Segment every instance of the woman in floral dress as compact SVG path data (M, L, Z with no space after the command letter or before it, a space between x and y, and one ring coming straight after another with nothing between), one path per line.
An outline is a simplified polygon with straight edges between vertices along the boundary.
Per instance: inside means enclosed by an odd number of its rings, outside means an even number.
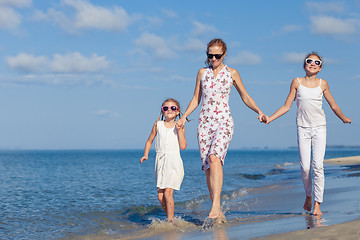
M227 49L225 43L220 39L212 39L207 46L207 59L206 63L208 67L199 69L194 94L182 118L178 120L177 125L183 125L186 119L197 107L202 99L202 105L199 118L198 133L198 141L202 164L202 168L205 172L209 191L212 201L212 207L208 217L211 219L217 219L222 215L220 201L221 192L223 180L223 172L222 168L229 144L232 138L234 127L228 103L230 94L231 87L234 85L246 106L258 114L258 119L261 121L263 114L254 101L247 92L242 82L239 74L237 70L224 65L223 60L225 58Z

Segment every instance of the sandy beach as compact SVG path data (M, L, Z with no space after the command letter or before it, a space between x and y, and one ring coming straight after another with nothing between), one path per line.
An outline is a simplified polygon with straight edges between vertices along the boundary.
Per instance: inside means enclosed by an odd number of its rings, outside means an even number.
M317 227L306 230L296 231L285 233L277 234L269 236L258 238L256 239L266 239L270 240L275 239L279 240L286 239L298 240L303 239L338 239L347 240L360 239L360 219L352 221L321 227ZM340 158L328 159L324 161L327 164L335 164L345 166L360 166L360 156L354 156L350 157L346 157Z
M330 226L314 228L306 230L292 232L273 235L262 238L257 239L262 239L273 240L271 239L281 240L290 239L295 240L310 239L314 240L321 239L321 240L328 239L354 240L360 238L360 220L357 220L348 222L344 223L336 224Z
M246 219L233 220L224 224L215 225L210 229L203 231L196 229L185 231L164 231L163 233L144 235L139 238L148 240L159 239L222 239L290 239L294 240L307 239L360 239L360 201L358 187L360 183L359 174L360 156L348 157L329 159L325 160L325 168L328 175L326 185L325 200L322 209L324 213L322 217L316 217L310 214L303 212L302 206L304 194L301 184L295 185L285 183L259 190L253 193L255 205L263 206L256 210L261 214L273 212L277 217L268 220L259 218L258 221L248 221ZM284 209L279 211L279 206ZM339 171L343 173L339 176ZM287 202L282 200L287 198Z

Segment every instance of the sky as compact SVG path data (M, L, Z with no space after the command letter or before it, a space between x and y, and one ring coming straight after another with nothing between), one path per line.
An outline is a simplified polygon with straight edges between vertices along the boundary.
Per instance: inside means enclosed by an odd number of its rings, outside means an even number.
M205 65L207 43L214 38L221 38L227 43L228 51L224 63L238 70L247 91L264 113L270 115L283 105L288 94L291 81L295 78L304 76L302 62L307 52L316 51L323 57L323 69L317 76L328 81L332 95L344 114L352 119L352 125L345 124L334 114L324 99L323 105L327 120L327 145L339 145L360 146L360 110L359 105L360 69L359 65L360 41L360 0L336 1L290 1L286 0L232 1L188 1L56 0L0 0L0 149L143 149L154 122L158 119L162 102L169 97L178 99L184 112L193 95L197 71ZM231 92L229 105L234 119L235 129L230 149L267 148L286 148L296 146L296 102L289 112L269 125L259 124L257 114L245 106L235 88ZM200 105L189 117L192 121L186 124L186 136L189 149L197 149L196 130Z

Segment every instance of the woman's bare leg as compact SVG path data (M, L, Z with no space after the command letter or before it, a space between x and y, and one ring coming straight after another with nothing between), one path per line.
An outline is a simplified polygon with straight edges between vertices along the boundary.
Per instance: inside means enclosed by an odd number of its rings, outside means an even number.
M209 158L209 164L210 168L205 171L207 180L207 183L209 191L212 201L212 206L211 210L209 214L209 218L216 218L220 216L221 212L220 200L223 181L223 172L221 160L214 155L210 155Z

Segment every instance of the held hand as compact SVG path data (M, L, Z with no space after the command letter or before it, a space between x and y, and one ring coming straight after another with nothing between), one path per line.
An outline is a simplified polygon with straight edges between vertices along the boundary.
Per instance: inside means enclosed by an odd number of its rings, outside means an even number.
M143 156L140 160L140 163L142 163L149 158L147 156Z
M258 120L259 118L260 123L266 123L267 116L261 112L260 112L257 118Z
M177 129L178 130L182 129L186 126L182 125L178 125L176 122L176 125L175 125Z
M344 121L343 119L343 123L347 124L346 123L352 124L351 123L351 119L347 117L346 116Z
M177 128L180 129L178 128L183 127L186 121L186 119L182 118L180 118L176 123Z
M260 122L267 124L269 123L269 117L267 115L263 115L263 116Z

